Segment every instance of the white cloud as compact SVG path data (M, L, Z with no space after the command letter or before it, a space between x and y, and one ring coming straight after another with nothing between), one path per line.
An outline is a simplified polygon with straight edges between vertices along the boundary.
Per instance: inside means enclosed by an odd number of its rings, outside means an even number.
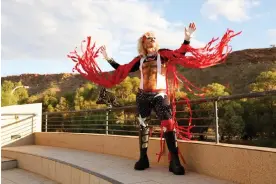
M79 47L82 40L91 35L93 40L97 42L97 45L104 44L106 45L110 55L129 54L130 52L137 55L136 48L136 43L139 36L146 31L151 30L155 31L159 38L161 46L174 49L180 46L184 38L184 23L180 22L169 22L160 14L161 10L155 9L150 2L134 0L38 0L11 0L2 2L2 48L2 59L6 60L11 59L21 59L25 58L32 59L64 59L69 52L73 50L76 46ZM202 43L196 40L192 40L192 46L202 46Z
M267 31L270 43L269 41L270 46L271 45L276 45L276 28L274 29L270 29Z
M222 16L224 17L230 21L235 22L241 22L249 20L251 18L249 14L250 9L252 9L252 8L260 5L260 1L256 0L208 0L202 5L201 9L201 13L203 16L208 18L212 20L216 20L220 17L218 16Z
M269 36L274 37L276 37L276 28L274 29L269 29L268 32Z

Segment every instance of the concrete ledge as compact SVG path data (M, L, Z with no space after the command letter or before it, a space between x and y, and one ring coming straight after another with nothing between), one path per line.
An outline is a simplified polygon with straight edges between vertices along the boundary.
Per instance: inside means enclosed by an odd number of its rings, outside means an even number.
M4 184L61 184L47 178L36 173L31 172L23 169L15 168L14 169L6 170L1 172L1 183Z
M93 183L102 184L115 184L119 183L134 184L147 184L151 183L156 184L163 184L174 183L185 184L189 183L198 184L219 184L232 183L187 171L185 176L177 176L168 171L168 167L153 165L148 169L144 171L135 171L133 167L136 160L115 156L71 149L46 146L31 145L33 146L23 146L6 148L2 148L2 155L11 157L18 160L18 167L41 175L58 182L68 184L89 184Z
M1 170L4 171L2 170L7 170L12 169L17 167L17 160L3 157L1 159Z
M222 144L209 143L189 141L179 141L179 147L183 155L186 162L184 165L189 171L194 171L198 173L233 182L242 183L250 183L254 184L265 183L275 183L276 163L276 149L247 146ZM61 147L74 149L119 156L122 157L137 160L139 156L138 142L138 138L133 136L117 136L113 135L91 134L59 133L35 133L35 144L39 145ZM159 165L168 166L168 151L166 149L158 164L156 153L158 153L160 149L160 139L156 138L150 138L149 145L148 154L151 164L155 164Z
M32 172L46 177L54 181L62 183L71 183L73 184L77 183L88 184L92 183L115 184L120 184L122 183L106 176L102 175L74 164L57 159L53 157L46 157L38 154L25 152L23 149L27 147L15 147L12 149L7 148L2 149L2 155L10 158L18 160L18 168L24 169ZM30 148L29 152L33 151L30 145L29 148Z

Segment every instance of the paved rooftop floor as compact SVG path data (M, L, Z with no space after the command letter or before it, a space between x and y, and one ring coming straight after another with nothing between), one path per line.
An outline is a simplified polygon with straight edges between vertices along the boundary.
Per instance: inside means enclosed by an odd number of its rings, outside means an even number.
M121 157L103 154L84 151L71 149L54 147L34 145L28 146L14 147L6 148L1 148L5 150L18 151L23 153L27 153L47 158L52 160L61 161L70 165L76 166L90 172L92 174L96 174L99 176L105 176L116 180L122 183L145 184L212 184L229 184L233 182L225 181L221 180L196 173L188 171L186 171L186 174L181 176L174 175L173 173L169 172L167 167L163 166L151 165L151 168L143 171L135 171L133 167L136 160L129 159Z
M28 171L16 168L15 169L5 170L1 172L1 184L57 184L59 183L55 182L37 174L29 172Z

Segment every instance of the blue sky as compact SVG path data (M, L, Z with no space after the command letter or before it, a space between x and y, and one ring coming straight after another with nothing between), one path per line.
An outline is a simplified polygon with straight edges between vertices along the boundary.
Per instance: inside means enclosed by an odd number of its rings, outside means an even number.
M233 50L240 50L250 48L267 48L272 44L276 44L276 24L275 1L269 0L189 0L157 0L153 1L123 0L81 0L77 3L73 0L46 1L38 0L11 0L2 2L1 51L1 76L16 75L27 73L37 73L41 74L71 72L74 64L66 55L76 47L80 47L80 41L90 35L99 45L103 44L107 47L109 55L116 59L119 63L124 64L128 62L137 55L136 42L140 35L149 30L155 31L161 46L174 49L180 46L184 38L184 27L191 22L196 22L197 30L191 44L196 47L200 47L215 37L221 37L228 27L236 32L243 31L241 35L235 37L231 43ZM105 61L99 58L98 62L103 71L112 69Z

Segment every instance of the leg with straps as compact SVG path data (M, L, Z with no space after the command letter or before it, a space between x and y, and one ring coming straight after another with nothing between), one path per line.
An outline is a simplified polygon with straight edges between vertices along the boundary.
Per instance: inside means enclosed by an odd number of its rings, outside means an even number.
M141 116L140 115L138 119L140 124L139 135L139 142L140 156L139 160L135 163L135 167L134 165L135 170L143 170L147 168L149 168L149 162L148 158L147 153L149 138L149 131L148 122L149 118L141 118Z
M154 99L154 108L156 113L158 117L161 121L161 129L164 133L164 135L171 158L170 157L169 171L172 172L177 175L183 175L185 174L185 170L183 166L181 164L179 158L179 152L177 144L177 139L175 129L175 123L173 119L172 118L172 114L171 107L169 101L169 100L166 95L156 95Z
M139 115L138 117L139 127L139 144L140 156L139 160L135 163L134 169L137 170L143 170L147 168L149 168L149 162L148 158L147 153L149 138L149 127L148 127L150 119L151 112L152 106L150 100L150 96L142 92L138 92L136 99L137 107Z

